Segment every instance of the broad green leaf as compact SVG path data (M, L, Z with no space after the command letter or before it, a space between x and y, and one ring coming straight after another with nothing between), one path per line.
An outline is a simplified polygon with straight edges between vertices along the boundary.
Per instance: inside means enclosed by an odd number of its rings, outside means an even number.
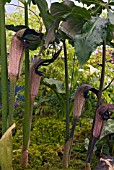
M57 2L52 4L50 9L51 13L54 18L55 19L59 19L57 18L64 19L65 19L70 15L76 16L78 19L82 19L82 18L86 20L91 17L90 16L90 15L89 11L84 8L82 8L78 6L75 5L74 2L70 1L65 1L61 3L59 3Z
M50 10L52 15L55 20L54 24L51 27L49 31L48 30L48 34L46 37L46 44L50 44L48 43L55 39L55 30L58 29L59 23L61 20L63 21L60 27L61 30L65 33L71 38L71 37L73 38L75 34L81 32L82 27L85 22L89 19L90 19L90 12L84 8L79 7L74 4L74 2L69 1L65 1L61 3L59 3L57 2L52 4ZM58 24L55 25L55 23L56 23ZM48 39L47 37L48 36Z
M114 120L113 119L109 119L106 124L104 128L102 136L99 138L101 139L105 137L110 134L114 133Z
M109 25L107 28L107 37L106 42L107 40L107 45L114 47L114 44L112 40L114 39L114 25Z
M106 35L107 31L106 30L108 23L108 19L102 18L92 18L92 19L88 21L88 22L84 24L83 31L83 33L79 35L76 35L74 39L75 51L76 54L78 58L79 62L81 66L87 62L90 57L91 53L97 48L97 46L101 45L103 41L103 39L106 39Z
M50 10L52 15L54 19L60 18L61 19L65 19L72 11L72 10L75 6L74 2L70 1L65 1L61 3L58 2L52 3Z
M52 79L54 78L48 78L50 79L46 78L45 77L44 82L45 82L51 85L52 85L52 89L54 84L55 85L57 89L58 92L61 93L65 93L65 89L63 87L63 82L58 80Z
M74 17L68 17L65 22L64 20L60 26L60 30L62 31L71 38L73 39L75 35L81 33L81 30L85 22L82 18L82 20L80 20Z
M110 10L108 13L108 17L111 24L114 25L114 12L113 14Z
M0 165L2 170L12 170L12 129L15 128L15 124L13 124L4 134L0 140Z
M90 19L90 12L84 8L79 7L75 6L75 7L70 14L66 19L66 21L63 21L60 27L61 30L65 33L71 38L74 38L75 35L81 33L82 28L86 21Z
M93 6L93 7L88 9L90 12L92 17L93 16L99 16L102 12L102 6L98 5L97 5Z
M36 3L38 7L42 18L45 26L47 30L50 28L53 23L53 19L51 15L49 14L48 5L46 1L47 0L33 0L35 1L32 1Z

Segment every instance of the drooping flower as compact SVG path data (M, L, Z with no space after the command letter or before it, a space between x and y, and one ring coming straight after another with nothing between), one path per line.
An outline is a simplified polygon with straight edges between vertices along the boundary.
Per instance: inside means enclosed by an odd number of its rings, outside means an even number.
M15 99L15 90L16 82L20 74L21 69L22 65L23 57L25 49L25 47L24 43L25 43L22 39L22 37L25 31L25 29L23 29L16 32L16 33L13 37L11 43L10 53L9 60L8 70L8 74L10 81L10 94L9 109L8 122L9 126L12 124L13 120L14 105Z
M30 94L31 102L33 103L36 96L37 96L40 84L41 76L41 75L36 73L36 69L39 64L44 60L42 59L35 59L32 64L30 68Z
M25 43L21 38L24 33L25 29L21 29L23 30L20 30L17 32L16 33L13 37L11 41L10 55L9 58L8 73L9 77L12 76L16 77L17 78L19 77L22 65L23 57L25 49L25 47L24 43Z

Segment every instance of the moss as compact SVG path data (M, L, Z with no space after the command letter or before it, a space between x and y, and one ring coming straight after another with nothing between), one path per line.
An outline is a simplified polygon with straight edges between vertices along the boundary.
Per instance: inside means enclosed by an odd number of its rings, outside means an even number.
M59 118L55 116L38 117L34 115L33 120L31 132L31 140L29 150L29 162L27 170L31 169L34 170L62 170L62 160L64 144L65 136L65 121L61 118ZM73 146L71 156L69 167L67 170L83 169L85 165L86 155L87 157L87 152L85 148L85 138L89 136L90 135L91 125L91 119L84 118L80 118L79 123L78 121L77 127L75 132ZM21 153L22 141L22 125L23 117L19 115L16 115L16 128L13 132L13 169L16 170L23 170L20 166ZM94 168L96 165L97 159L94 154L93 157L92 162L92 169L96 169Z

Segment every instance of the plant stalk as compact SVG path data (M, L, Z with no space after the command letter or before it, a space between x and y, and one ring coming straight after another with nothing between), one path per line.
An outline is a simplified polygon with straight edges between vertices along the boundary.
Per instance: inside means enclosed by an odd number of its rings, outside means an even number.
M106 54L106 42L107 41L103 40L103 47L102 52L103 50L102 59L102 67L101 74L100 83L98 95L98 99L96 109L100 106L102 94L102 91L104 83L105 72L105 68Z
M76 124L78 119L76 118L74 118L72 125L72 127L69 139L67 140L64 146L63 160L63 168L68 168L70 159L72 146L74 135Z
M30 83L29 68L29 51L30 50L26 49L25 54L25 110L23 124L23 139L22 154L22 158L21 163L22 167L27 167L28 165L28 151L30 140L30 133L31 125L30 110ZM26 2L25 7L25 24L28 28L28 5Z
M105 68L106 54L106 40L103 40L103 45L102 52L103 50L102 55L102 67L101 74L100 83L98 95L97 105L96 106L96 110L97 110L98 107L100 106L102 97L102 91L104 82L105 72ZM92 140L91 142L93 135L93 130L95 121L96 113L97 112L95 111L93 122L92 127L91 135L89 145L88 147L87 160L86 162L89 163L91 162L91 156L93 156L89 154L91 144Z
M69 114L70 112L69 109L70 111L69 106L69 93L68 78L68 63L67 54L67 50L65 41L63 41L64 52L65 62L65 79L66 93L66 142L69 138L69 127L70 117Z
M2 95L2 134L4 134L7 129L7 124L8 108L8 76L7 63L7 59L6 44L6 39L5 24L5 13L4 0L0 0L0 41L2 42L1 45L0 52L1 50L1 79Z

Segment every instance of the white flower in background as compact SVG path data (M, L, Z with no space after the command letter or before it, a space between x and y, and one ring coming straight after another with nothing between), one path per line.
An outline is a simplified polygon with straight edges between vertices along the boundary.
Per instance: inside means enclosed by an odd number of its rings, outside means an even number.
M101 71L97 69L91 65L89 65L90 70L90 74L97 73L99 73Z

